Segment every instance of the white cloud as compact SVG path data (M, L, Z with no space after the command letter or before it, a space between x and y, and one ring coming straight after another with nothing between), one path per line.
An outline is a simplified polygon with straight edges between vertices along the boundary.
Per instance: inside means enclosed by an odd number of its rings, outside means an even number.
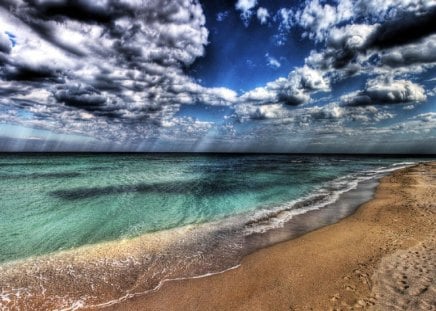
M224 11L222 12L218 12L216 15L216 20L220 22L224 21L228 16L229 15L229 11Z
M367 18L369 21L374 20L383 20L396 15L401 14L405 12L414 12L425 11L436 5L434 1L418 0L357 0L353 7L353 13L359 17L363 16Z
M280 46L284 45L287 41L288 40L289 32L294 24L294 17L293 19L294 12L292 9L282 8L277 11L277 12L273 17L274 22L278 22L278 30L277 34L273 37L275 41L276 45Z
M368 81L366 86L365 93L370 96L373 101L388 102L418 102L425 101L426 97L424 89L419 85L407 80L394 80L390 78L376 78L376 79Z
M236 8L237 9L243 12L249 11L257 5L257 0L238 0L235 6Z
M328 80L324 77L322 72L314 69L307 66L302 67L298 68L290 74L289 79L291 84L293 88L298 89L296 88L304 89L310 91L329 91L329 84Z
M278 119L283 119L289 116L289 111L280 104L252 105L254 104L244 104L237 106L235 111L238 119L242 122L249 120L257 120Z
M341 97L342 102L349 105L368 105L392 103L424 102L427 98L423 87L408 80L395 80L391 77L385 77L381 76L371 80L367 81L364 91L354 92Z
M273 83L272 82L269 86L263 87L259 87L244 93L240 96L239 101L243 103L248 102L272 103L273 103L278 101L277 96L277 90L272 87L271 87ZM281 79L285 80L284 78Z
M305 3L304 8L297 10L294 14L294 21L306 30L305 35L312 39L319 42L325 40L329 32L329 28L336 27L345 22L354 21L363 21L367 24L372 24L390 19L406 12L423 12L428 11L436 5L433 1L411 0L359 0L355 1L347 0L337 0L336 5L332 4L323 4L323 1L315 0L310 0Z
M269 13L267 9L262 7L259 7L257 11L257 17L260 23L262 24L266 24L268 20L269 16L270 17Z
M412 118L414 120L420 120L427 123L430 122L436 124L436 112L430 112L426 113L420 114Z
M269 53L266 53L265 56L267 61L267 65L272 68L276 69L281 67L281 63L275 58L269 55Z
M323 5L317 0L313 0L306 4L304 8L295 12L295 19L298 24L307 30L305 34L310 38L319 41L323 40L331 27L336 25L344 21L350 20L353 16L352 8L353 8L352 4L350 0L340 0L337 6L333 6L328 4Z
M330 30L328 35L327 44L329 47L346 49L355 50L363 48L367 44L368 40L377 28L380 25L376 24L372 25L360 24L351 24L339 28L335 27Z
M245 26L247 27L253 14L253 9L257 4L257 0L238 0L236 4L235 3L235 8L240 11L241 11L241 18L243 21Z
M260 87L242 94L239 98L239 103L252 102L257 102L260 104L282 103L290 105L298 105L306 103L310 101L310 94L316 92L329 90L329 82L320 71L305 66L296 69L289 74L288 78L284 78L282 77L274 81L267 83L265 87Z
M345 112L346 113L345 109L334 103L331 104L323 106L321 106L307 107L309 108L304 109L305 114L310 115L311 118L318 119L329 119L334 120L339 119L344 116Z
M294 13L292 9L280 8L277 13L277 17L279 20L280 21L279 28L288 30L292 27L294 21L293 18Z

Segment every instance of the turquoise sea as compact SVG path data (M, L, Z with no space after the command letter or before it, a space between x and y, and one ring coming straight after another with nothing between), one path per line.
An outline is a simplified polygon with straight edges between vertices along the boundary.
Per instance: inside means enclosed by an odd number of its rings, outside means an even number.
M53 252L83 245L133 236L191 224L204 223L228 217L282 205L307 195L331 181L355 173L383 169L400 162L411 162L407 159L397 159L366 157L334 157L271 155L197 155L175 154L115 154L15 155L0 156L0 235L0 262Z

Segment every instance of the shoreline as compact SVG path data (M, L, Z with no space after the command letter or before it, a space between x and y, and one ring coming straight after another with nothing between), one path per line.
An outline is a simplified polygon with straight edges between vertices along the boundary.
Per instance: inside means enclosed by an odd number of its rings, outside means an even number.
M434 243L434 230L431 224L435 222L434 206L435 190L433 186L435 182L436 168L435 162L429 162L398 170L382 178L373 199L362 205L351 215L334 224L323 227L286 242L282 242L259 250L243 258L240 268L207 277L167 282L157 291L133 298L122 303L104 309L107 310L189 310L201 308L203 310L313 310L364 308L373 305L387 307L387 301L396 301L380 294L382 286L391 286L392 292L398 292L397 286L404 286L402 282L376 282L378 292L373 292L372 275L376 281L378 275L383 275L381 263L402 250L423 245L430 249ZM427 282L424 292L434 291L434 282ZM403 305L411 304L411 299L402 297ZM434 256L434 251L430 251L426 258ZM431 273L433 268L425 270Z

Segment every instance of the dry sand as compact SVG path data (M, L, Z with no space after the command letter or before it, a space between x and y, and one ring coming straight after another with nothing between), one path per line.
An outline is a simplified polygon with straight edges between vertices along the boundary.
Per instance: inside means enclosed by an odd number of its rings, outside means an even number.
M114 310L345 310L365 308L376 310L436 310L435 268L436 258L435 230L436 218L436 163L427 163L395 172L384 178L377 189L374 199L360 207L355 214L335 224L316 230L301 237L260 250L244 258L240 268L205 278L168 282L158 291L129 300L122 304L110 307Z

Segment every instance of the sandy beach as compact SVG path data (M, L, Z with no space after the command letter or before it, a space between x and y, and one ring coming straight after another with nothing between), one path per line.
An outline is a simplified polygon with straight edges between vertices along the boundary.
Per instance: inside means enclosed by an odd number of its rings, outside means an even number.
M106 309L115 310L345 310L365 308L376 310L436 310L436 226L436 162L419 165L397 171L383 178L377 189L374 199L364 204L352 215L335 224L324 227L295 239L260 250L244 258L239 268L217 275L195 279L167 282L157 291L131 299Z

